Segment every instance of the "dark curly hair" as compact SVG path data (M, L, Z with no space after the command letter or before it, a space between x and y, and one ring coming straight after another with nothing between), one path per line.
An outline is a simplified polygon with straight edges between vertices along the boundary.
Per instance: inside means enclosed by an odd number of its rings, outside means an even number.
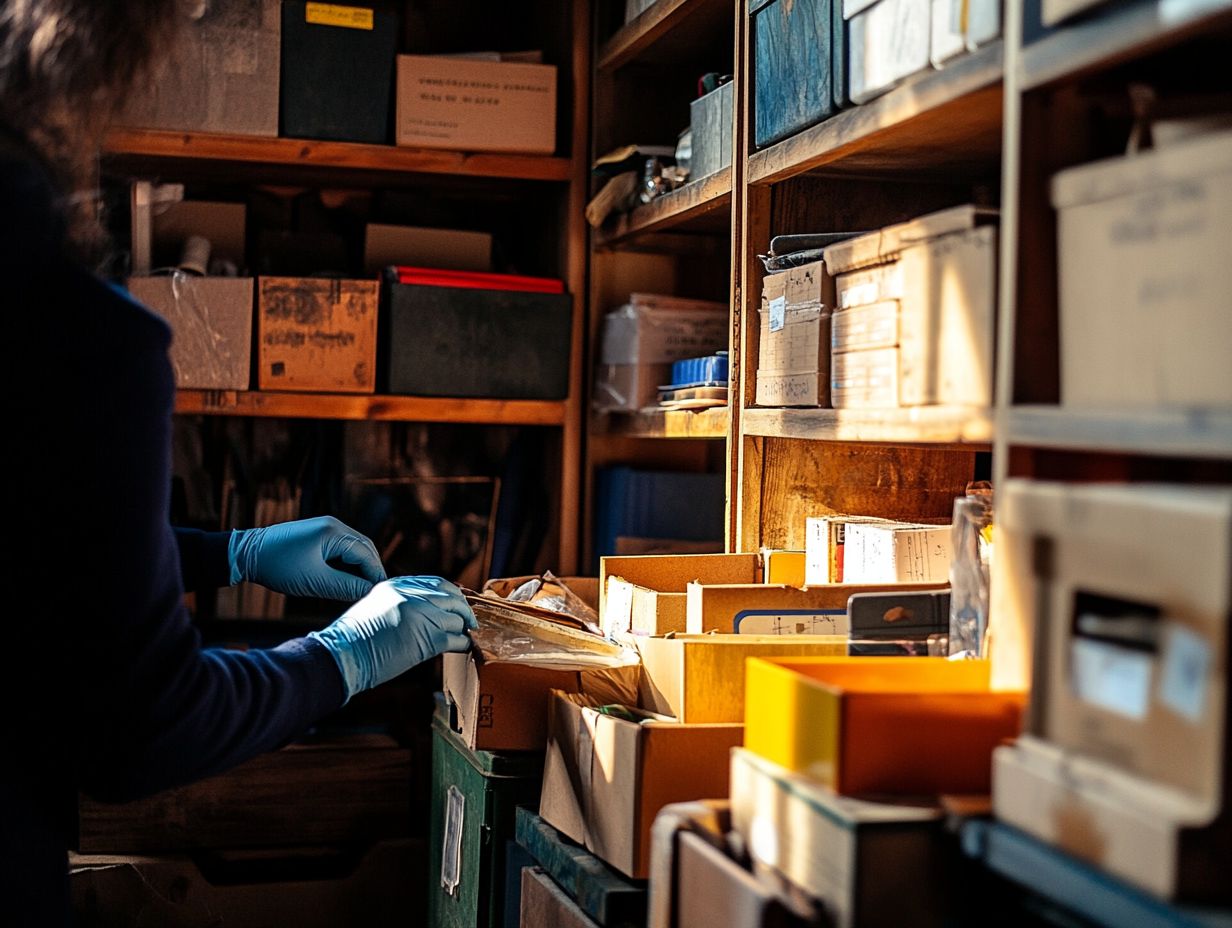
M185 10L183 0L0 0L0 146L11 154L39 161L60 193L70 239L86 254L96 254L100 240L94 180L98 146L104 129L130 91L172 41Z

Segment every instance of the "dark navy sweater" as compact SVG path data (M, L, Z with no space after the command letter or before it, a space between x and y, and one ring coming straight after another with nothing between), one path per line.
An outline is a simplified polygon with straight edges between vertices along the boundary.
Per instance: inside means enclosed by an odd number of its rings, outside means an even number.
M185 590L227 583L226 535L174 530L169 523L173 375L167 354L171 333L161 320L74 262L63 245L51 188L37 167L0 151L0 283L6 375L5 484L5 604L0 633L5 644L0 670L6 733L0 755L0 886L6 924L62 924L66 913L66 850L75 840L77 792L121 802L216 773L287 742L344 701L341 675L331 656L318 642L298 638L273 649L242 652L204 649L182 601Z

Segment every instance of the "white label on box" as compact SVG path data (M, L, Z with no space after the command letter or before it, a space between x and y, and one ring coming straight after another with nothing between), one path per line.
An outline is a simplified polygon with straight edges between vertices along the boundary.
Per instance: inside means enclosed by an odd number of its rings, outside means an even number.
M843 635L849 633L849 621L845 609L832 610L745 610L736 614L733 621L734 631L739 634L770 635Z
M609 577L607 594L604 604L604 614L602 620L605 633L609 635L628 632L631 624L633 589L632 585L627 582L612 582L618 578Z
M1160 702L1191 722L1196 723L1200 721L1204 707L1211 662L1210 648L1204 639L1183 627L1169 623L1165 646L1158 698Z
M1075 638L1071 644L1072 683L1075 694L1082 700L1122 716L1139 721L1145 718L1148 710L1153 659L1152 654L1086 638Z
M806 549L805 582L807 586L829 583L830 557L830 543L829 520L810 516L806 521Z
M461 850L465 809L465 796L454 784L447 789L441 868L441 885L449 895L456 895L461 879Z
M771 332L776 332L782 330L785 325L785 317L787 301L785 296L780 296L770 300L769 305L770 317L769 328Z

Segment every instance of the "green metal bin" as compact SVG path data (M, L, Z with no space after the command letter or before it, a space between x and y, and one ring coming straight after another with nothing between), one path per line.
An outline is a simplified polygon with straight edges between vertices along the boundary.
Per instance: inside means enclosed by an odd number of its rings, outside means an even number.
M543 772L543 752L496 753L470 750L450 726L444 701L439 695L433 720L432 793L429 875L429 924L435 928L500 928L503 918L506 842L515 839L517 805L537 806Z

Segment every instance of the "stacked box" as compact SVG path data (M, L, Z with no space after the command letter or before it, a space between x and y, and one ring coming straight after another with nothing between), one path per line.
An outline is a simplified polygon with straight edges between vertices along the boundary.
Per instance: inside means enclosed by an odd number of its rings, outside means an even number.
M830 403L830 315L834 302L833 282L823 262L814 262L768 276L763 283L756 392L756 403L760 406L828 407Z

